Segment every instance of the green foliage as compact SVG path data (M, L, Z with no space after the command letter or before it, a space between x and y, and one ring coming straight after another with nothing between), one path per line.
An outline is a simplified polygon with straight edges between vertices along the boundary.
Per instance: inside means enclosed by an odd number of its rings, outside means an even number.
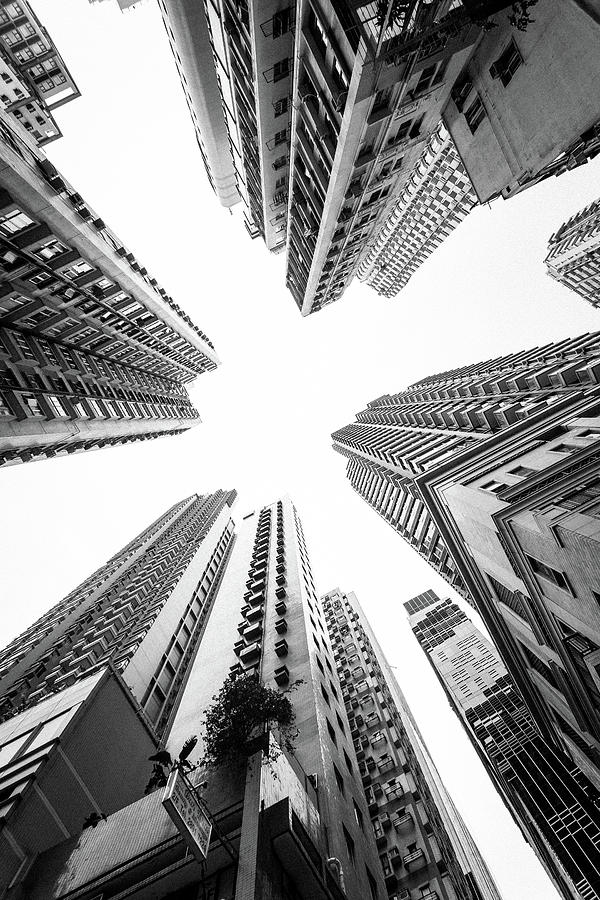
M166 786L169 773L175 770L184 771L188 771L194 767L189 761L189 757L196 745L198 740L197 736L192 736L185 741L177 758L174 760L166 749L159 750L148 759L153 763L152 773L145 790L146 795L159 787Z
M203 722L205 754L203 761L207 766L240 765L253 751L251 741L265 733L268 728L278 731L278 737L282 747L290 752L294 751L294 741L298 733L294 726L294 713L292 705L285 692L266 687L253 677L231 675L224 683L218 694L213 697L214 702L206 711ZM295 688L297 681L290 688Z

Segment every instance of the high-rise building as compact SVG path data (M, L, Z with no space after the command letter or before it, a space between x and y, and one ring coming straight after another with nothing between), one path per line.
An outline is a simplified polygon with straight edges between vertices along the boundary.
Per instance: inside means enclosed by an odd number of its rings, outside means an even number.
M218 363L212 343L173 300L20 128L0 111L0 466L186 431L199 420L187 391L186 384Z
M0 727L0 784L8 761L7 797L18 775L18 817L0 821L0 874L0 890L10 886L10 897L52 900L116 895L191 898L202 894L232 900L384 900L386 892L325 618L317 598L300 520L290 500L279 500L245 516L234 532L229 509L234 494L218 492L177 503L8 648L4 655L0 685L7 717ZM196 752L202 755L208 737L201 723L221 687L232 682L267 687L290 700L295 716L294 753L283 743L273 720L250 734L252 741L239 746L237 762L177 773L175 796L164 806L162 787L142 797L142 784L151 774L150 756L157 734L175 757L191 734L201 735ZM447 889L438 895L433 888L421 895L431 900L497 900L497 892ZM223 719L225 726L249 713L229 705ZM38 768L39 736L51 758ZM200 850L207 821L212 824L212 839ZM441 885L452 885L437 855ZM47 804L35 830L41 790ZM423 871L417 849L407 862ZM456 884L471 884L463 868Z
M600 110L592 87L600 75L598 55L599 24L581 2L542 0L533 16L502 0L417 0L409 5L320 1L287 4L244 2L233 5L224 0L200 7L189 0L160 0L162 13L211 184L224 206L242 200L246 226L252 237L261 236L271 252L286 252L286 284L304 316L340 298L356 273L366 277L379 290L400 289L403 271L412 271L411 252L420 262L474 203L515 192L539 180L584 162L598 151ZM448 152L423 164L431 139L445 126ZM374 274L392 263L398 268L399 282L387 284ZM423 166L432 169L406 209L408 198L423 178ZM450 137L459 151L449 168L443 159L455 153ZM419 202L432 207L416 214ZM490 17L495 27L482 27Z
M0 0L0 77L2 81L0 104L10 118L18 122L40 147L62 136L53 114L55 109L80 96L78 89L67 67L51 37L38 18L27 0Z
M334 656L376 842L389 898L426 898L430 900L499 900L500 896L492 878L463 821L443 785L401 690L355 595L336 589L320 598L334 650ZM325 692L327 702L334 705L336 699Z
M365 254L358 270L359 279L366 282L383 296L394 297L408 282L417 269L469 213L477 201L468 177L445 126L441 123L431 136L411 175L400 192L396 205Z
M600 200L596 200L566 221L549 239L548 254L545 260L548 274L555 279L577 293L594 306L600 306Z
M588 778L600 787L600 569L598 561L600 474L600 333L593 333L433 375L397 394L380 397L358 414L356 422L334 433L334 448L347 457L347 474L353 487L425 560L480 612L507 668L524 697L544 737L569 753Z
M194 495L174 505L5 648L0 655L0 708L5 716L15 712L111 664L117 669L160 735L164 732L202 635L233 540L233 524L229 511L236 493L219 491L206 495Z
M412 629L441 682L451 706L461 720L481 760L522 831L536 852L561 895L569 900L600 898L600 814L598 793L567 756L544 740L537 729L514 682L491 644L457 605L448 599L440 600L433 591L428 591L405 603Z

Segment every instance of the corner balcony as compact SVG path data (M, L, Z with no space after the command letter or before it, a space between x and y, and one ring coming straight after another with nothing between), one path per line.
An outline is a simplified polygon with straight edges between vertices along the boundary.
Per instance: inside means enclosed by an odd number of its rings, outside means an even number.
M240 649L239 656L242 661L246 664L256 661L261 657L261 644L257 641Z

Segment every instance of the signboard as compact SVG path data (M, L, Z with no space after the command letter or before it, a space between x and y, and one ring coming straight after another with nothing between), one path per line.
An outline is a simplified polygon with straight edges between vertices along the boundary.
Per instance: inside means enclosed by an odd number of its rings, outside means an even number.
M207 856L211 838L212 825L190 785L180 772L176 770L170 774L162 800L163 805L193 853L200 862L204 862Z

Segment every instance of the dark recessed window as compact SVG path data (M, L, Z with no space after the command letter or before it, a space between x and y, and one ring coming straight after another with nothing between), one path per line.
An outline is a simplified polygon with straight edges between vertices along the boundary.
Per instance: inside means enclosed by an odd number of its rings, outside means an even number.
M486 111L480 97L477 95L474 100L465 111L464 115L468 126L473 135L477 130L482 121L486 118Z
M494 64L490 68L490 75L495 79L499 79L505 88L509 84L517 70L523 65L523 59L513 39Z
M563 590L573 593L566 576L563 572L554 569L549 565L530 556L527 556L528 561L534 573L539 576L551 582Z

